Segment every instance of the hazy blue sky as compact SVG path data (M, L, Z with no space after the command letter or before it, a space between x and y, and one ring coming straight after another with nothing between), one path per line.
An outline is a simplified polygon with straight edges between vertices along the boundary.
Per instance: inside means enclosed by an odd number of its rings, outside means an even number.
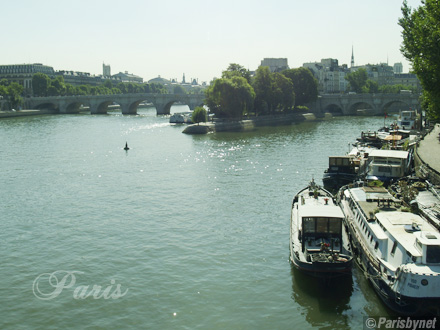
M111 64L112 74L127 71L138 75L147 80L158 76L181 79L184 72L187 79L198 78L200 83L220 76L230 63L238 63L254 71L264 57L287 58L290 68L300 67L305 62L319 61L323 58L337 58L340 64L350 64L352 46L353 44L356 65L367 64L403 62L404 72L408 71L409 65L400 53L401 29L397 22L401 14L402 0L253 0L153 0L77 0L73 1L53 0L3 0L1 6L0 28L2 32L1 39L0 64L42 63L53 66L55 70L70 70L102 74L102 63ZM408 4L414 8L420 6L420 0L408 0Z

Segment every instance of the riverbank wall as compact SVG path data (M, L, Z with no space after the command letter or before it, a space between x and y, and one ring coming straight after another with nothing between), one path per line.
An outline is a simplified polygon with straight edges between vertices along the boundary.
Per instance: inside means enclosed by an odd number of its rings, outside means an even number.
M212 122L208 122L190 125L183 130L183 133L188 134L204 134L212 132L240 132L253 130L257 127L267 126L288 125L295 123L300 123L306 121L312 121L331 118L331 114L327 113L322 117L318 117L312 113L304 113L302 114L272 115L257 117L238 121L228 120L223 120Z

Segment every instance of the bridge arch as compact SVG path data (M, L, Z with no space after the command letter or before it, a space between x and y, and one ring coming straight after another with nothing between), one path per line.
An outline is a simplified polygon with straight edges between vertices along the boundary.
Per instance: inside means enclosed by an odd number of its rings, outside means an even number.
M123 107L123 114L137 114L137 110L139 105L144 102L153 103L154 105L154 99L150 97L145 98L145 97L137 99L134 101L127 102L129 103L125 105L125 111Z
M57 104L50 102L45 102L43 103L37 104L37 105L33 107L38 110L59 110L59 106Z
M409 109L411 106L411 105L404 101L398 100L393 100L388 102L383 105L383 111L381 112L392 113L397 113L401 110Z
M362 101L358 101L360 102L355 102L351 104L347 107L347 115L362 115L362 114L366 115L370 115L374 113L375 109L374 105L368 102Z
M190 99L190 95L186 94L177 94L173 95L170 99L170 94L164 94L159 97L157 97L155 102L153 102L153 103L156 108L158 116L159 115L169 115L171 111L171 108L174 103L179 102L185 105L188 105L188 107L193 109L194 107Z
M326 105L324 109L324 112L328 112L334 114L342 114L344 113L343 108L339 105L335 103L331 103L331 104Z
M74 102L68 103L65 108L65 113L78 113L80 111L80 107L84 104L82 102L76 101Z

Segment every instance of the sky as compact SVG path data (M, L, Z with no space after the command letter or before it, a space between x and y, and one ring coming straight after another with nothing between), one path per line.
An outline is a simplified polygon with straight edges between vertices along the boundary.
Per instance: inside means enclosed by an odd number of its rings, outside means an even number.
M287 58L289 68L297 68L308 62L317 62L325 58L338 59L340 65L345 64L350 65L353 46L355 65L402 62L404 72L409 72L410 66L400 51L402 40L398 19L402 16L401 12L402 0L273 0L269 1L251 0L79 0L72 1L54 0L2 0L0 22L1 37L0 65L39 63L51 66L56 70L88 72L94 75L102 74L102 63L110 64L112 74L125 71L142 77L146 81L159 76L180 81L184 73L187 81L194 78L201 82L209 82L226 70L230 63L237 63L250 70L256 70L264 58ZM421 0L407 0L409 7L416 8L421 5Z

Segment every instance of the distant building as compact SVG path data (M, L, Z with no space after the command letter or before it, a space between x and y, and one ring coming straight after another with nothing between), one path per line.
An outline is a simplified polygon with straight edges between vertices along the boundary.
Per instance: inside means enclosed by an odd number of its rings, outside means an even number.
M36 63L32 64L26 64L4 65L0 65L0 79L6 79L9 81L18 83L24 87L24 94L32 94L32 78L35 73L44 73L53 79L55 72L53 67L44 65L40 63Z
M114 78L122 81L123 82L142 83L143 83L143 78L133 74L129 74L128 71L125 71L125 73L119 72L119 73L112 76Z
M327 58L329 59L323 59L319 62L304 63L302 67L308 68L313 74L318 81L318 91L322 93L340 93L346 91L348 83L344 76L349 72L349 70L346 65L339 66L337 59Z
M261 62L260 66L268 66L271 72L280 72L284 70L289 69L288 64L287 58L264 58Z
M386 85L392 85L394 82L394 72L392 67L385 63L376 64L375 65L369 64L361 66L357 66L352 69L352 71L356 71L360 68L364 68L367 72L368 78L376 82L379 86Z
M148 80L148 82L149 84L154 83L158 83L164 85L168 85L172 83L171 81L164 78L160 77L160 74L158 77Z
M395 63L393 67L393 70L395 74L401 74L403 71L403 67L402 63L398 62L400 63Z
M394 78L393 83L395 85L402 85L409 86L413 88L419 93L422 91L422 88L419 80L415 74L405 73L402 73L398 74L394 74Z
M107 80L111 80L114 85L122 81L120 79L109 76L102 76L100 75L96 76L86 72L60 70L55 73L55 76L62 76L66 84L70 84L74 86L86 85L97 86L103 84Z
M110 65L107 65L103 63L103 76L106 77L111 77L111 69Z

